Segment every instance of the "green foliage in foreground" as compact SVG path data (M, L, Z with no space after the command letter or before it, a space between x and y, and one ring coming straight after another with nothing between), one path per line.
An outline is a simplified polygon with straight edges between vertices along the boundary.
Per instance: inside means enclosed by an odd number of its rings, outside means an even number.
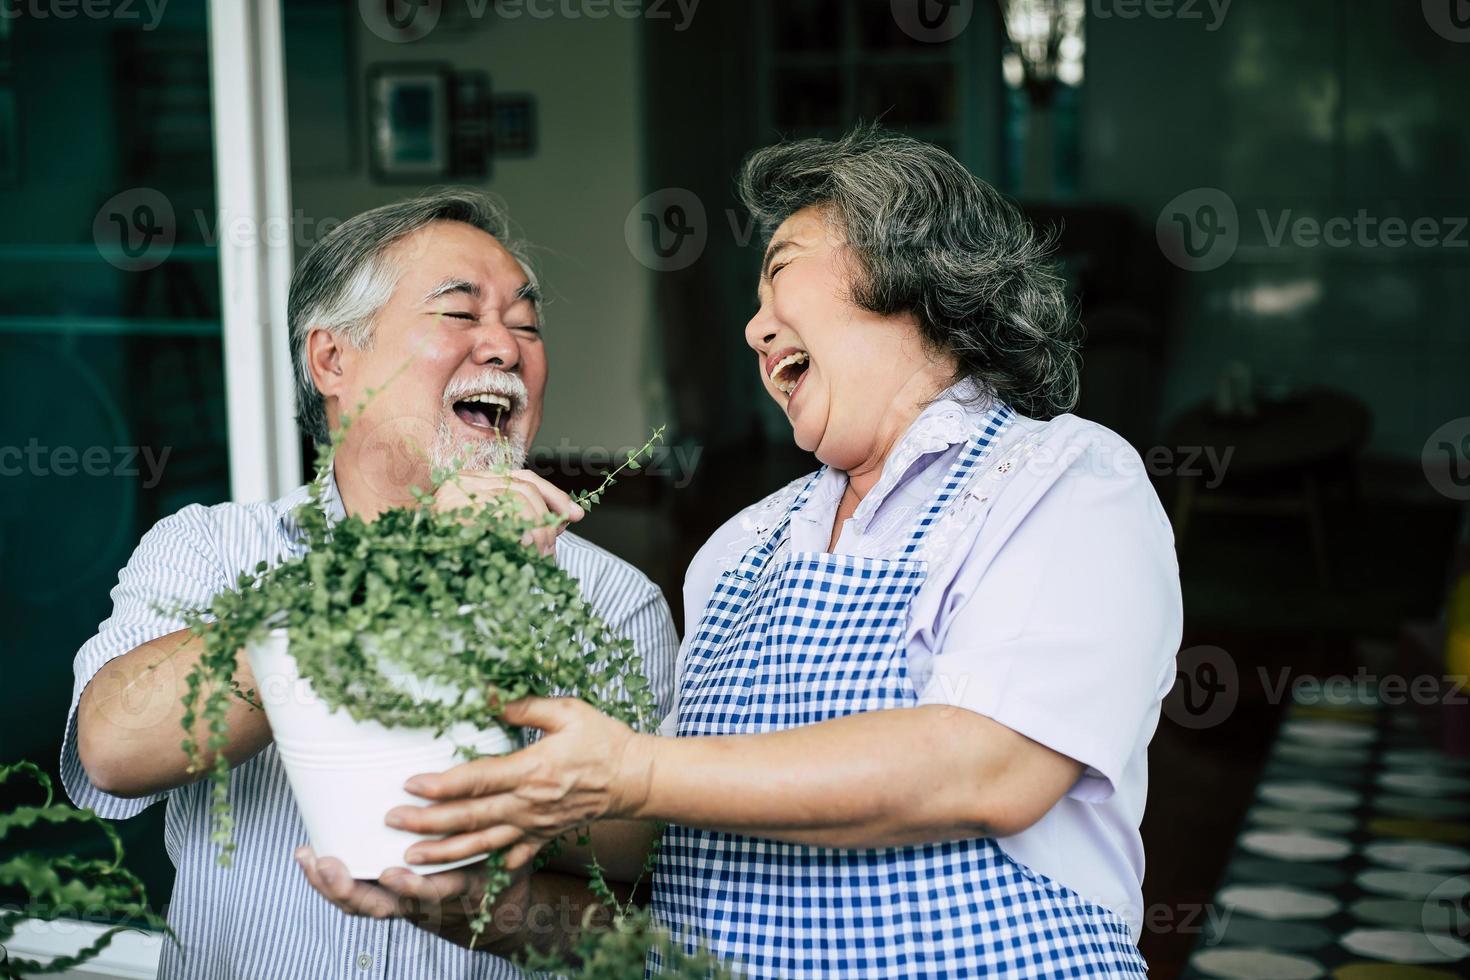
M642 980L649 954L655 954L660 967L655 975L673 980L734 980L735 976L714 955L703 949L688 951L655 923L646 911L618 915L611 927L603 930L585 930L571 951L579 965L570 966L559 957L536 954L528 957L523 964L530 970L548 971L573 980Z
M99 917L126 920L109 928L86 948L47 963L13 957L0 966L0 980L13 980L71 970L97 957L123 930L148 928L160 931L177 943L176 935L149 909L142 883L122 866L123 845L111 824L90 811L55 802L51 779L30 761L0 767L0 785L20 777L36 782L44 799L37 805L24 805L0 814L0 840L43 824L87 824L95 827L112 846L113 859L81 859L69 855L51 857L7 846L8 855L0 864L0 890L19 890L26 900L23 906L0 907L0 946L14 934L16 926L25 917L44 921ZM574 980L642 980L650 951L656 953L663 968L659 975L674 980L735 980L733 976L707 951L688 952L657 927L647 912L620 908L609 928L585 930L574 945L571 957L530 953L522 964L531 970L545 971Z
M286 628L297 668L325 704L385 725L429 729L441 734L457 723L502 727L515 743L518 734L499 717L499 706L525 696L573 696L635 727L652 728L655 708L641 660L630 641L617 637L582 599L577 581L528 543L528 534L548 525L521 516L518 496L510 491L451 512L434 509L434 492L459 478L455 468L433 470L430 489L412 488L416 505L388 510L369 522L354 514L331 523L325 502L332 462L352 419L346 417L320 455L308 501L295 512L308 546L302 555L273 566L262 563L204 608L173 610L203 642L203 657L186 680L183 750L212 783L213 838L222 864L229 864L233 827L228 792L229 765L221 750L228 740L227 708L235 696L255 704L255 692L240 690L234 678L238 651L277 628ZM491 878L476 928L483 929L495 896L510 882L499 855L491 855L486 867ZM596 503L623 468L635 468L662 435L661 427L594 491L577 499L584 507ZM202 741L194 736L201 723L207 734Z
M121 865L124 850L114 828L90 810L80 810L63 803L55 803L51 781L45 773L28 761L0 767L0 784L22 777L37 783L44 798L39 805L24 805L0 814L0 843L14 832L23 832L47 824L86 824L96 827L112 846L113 859L85 859L69 855L46 856L33 851L17 851L7 844L7 857L0 861L0 891L20 891L25 903L0 907L0 945L13 936L18 922L26 918L48 921L64 918L93 917L124 918L126 923L112 926L87 947L69 956L59 957L46 964L12 957L0 967L0 977L11 980L26 976L65 972L96 957L119 932L144 926L161 930L174 939L164 922L149 911L143 884Z

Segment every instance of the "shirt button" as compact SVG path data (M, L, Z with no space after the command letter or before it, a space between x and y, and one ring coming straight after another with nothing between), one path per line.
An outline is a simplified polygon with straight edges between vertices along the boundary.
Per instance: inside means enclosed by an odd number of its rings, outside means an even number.
M370 955L366 953L360 953L357 957L356 962L358 967L363 970L369 970L372 964L372 959Z

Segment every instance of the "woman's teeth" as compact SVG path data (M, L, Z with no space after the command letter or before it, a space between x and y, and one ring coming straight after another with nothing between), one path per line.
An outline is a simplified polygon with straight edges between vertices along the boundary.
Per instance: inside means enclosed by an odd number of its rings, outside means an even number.
M770 379L776 388L788 396L792 394L797 386L809 362L809 355L805 352L794 352L782 358L770 372Z

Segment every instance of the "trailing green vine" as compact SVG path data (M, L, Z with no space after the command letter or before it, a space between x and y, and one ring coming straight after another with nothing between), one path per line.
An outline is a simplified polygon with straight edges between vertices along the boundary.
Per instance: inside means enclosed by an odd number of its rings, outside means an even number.
M697 946L691 949L673 939L647 912L639 911L617 916L608 928L599 930L584 928L571 950L574 966L563 956L533 952L524 956L522 964L528 971L545 971L570 980L641 980L646 976L650 955L657 961L656 975L671 980L734 980L735 974L707 949Z
M39 767L27 761L0 766L0 785L17 778L27 778L36 783L44 797L40 805L22 805L0 815L0 841L4 841L14 832L23 832L42 825L83 824L95 827L112 847L112 859L82 858L71 855L47 856L31 850L15 852L0 862L0 890L18 889L25 897L25 904L0 906L0 945L13 936L21 919L50 920L99 915L125 920L108 928L88 946L70 955L55 958L47 963L13 957L0 964L0 977L11 980L26 976L65 972L95 958L123 931L145 927L160 930L177 942L172 930L149 909L143 883L122 866L123 846L114 828L90 810L81 810L55 801L51 780Z
M195 772L204 772L211 784L212 837L226 866L234 846L228 787L228 710L232 697L256 703L255 692L241 690L234 677L239 650L277 628L285 628L299 673L326 705L389 726L429 729L441 735L458 723L501 727L515 744L518 731L500 717L500 706L526 696L574 696L639 729L652 728L655 708L641 660L629 640L616 636L582 597L577 581L529 543L529 534L558 521L525 519L517 495L509 491L481 499L467 492L472 505L452 510L435 509L435 493L446 483L460 484L456 467L433 468L430 488L413 488L414 505L386 510L370 521L353 514L332 521L326 503L333 461L353 420L346 416L320 453L308 500L294 513L305 539L305 552L273 566L262 562L202 608L173 610L202 642L203 653L186 680L183 747ZM663 434L662 427L594 490L574 497L584 508L595 505L624 469L636 469ZM511 879L497 854L484 864L489 882L474 932L482 931L496 896ZM595 861L590 869L594 890L611 895Z

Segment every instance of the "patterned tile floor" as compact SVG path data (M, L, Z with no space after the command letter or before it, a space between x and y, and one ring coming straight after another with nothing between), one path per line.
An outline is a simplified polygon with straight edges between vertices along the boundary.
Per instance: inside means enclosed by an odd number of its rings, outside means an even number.
M1186 978L1289 980L1329 977L1339 980L1414 979L1470 977L1470 760L1444 756L1425 737L1411 708L1358 703L1342 706L1295 703L1288 711L1210 912L1209 925L1182 975Z

